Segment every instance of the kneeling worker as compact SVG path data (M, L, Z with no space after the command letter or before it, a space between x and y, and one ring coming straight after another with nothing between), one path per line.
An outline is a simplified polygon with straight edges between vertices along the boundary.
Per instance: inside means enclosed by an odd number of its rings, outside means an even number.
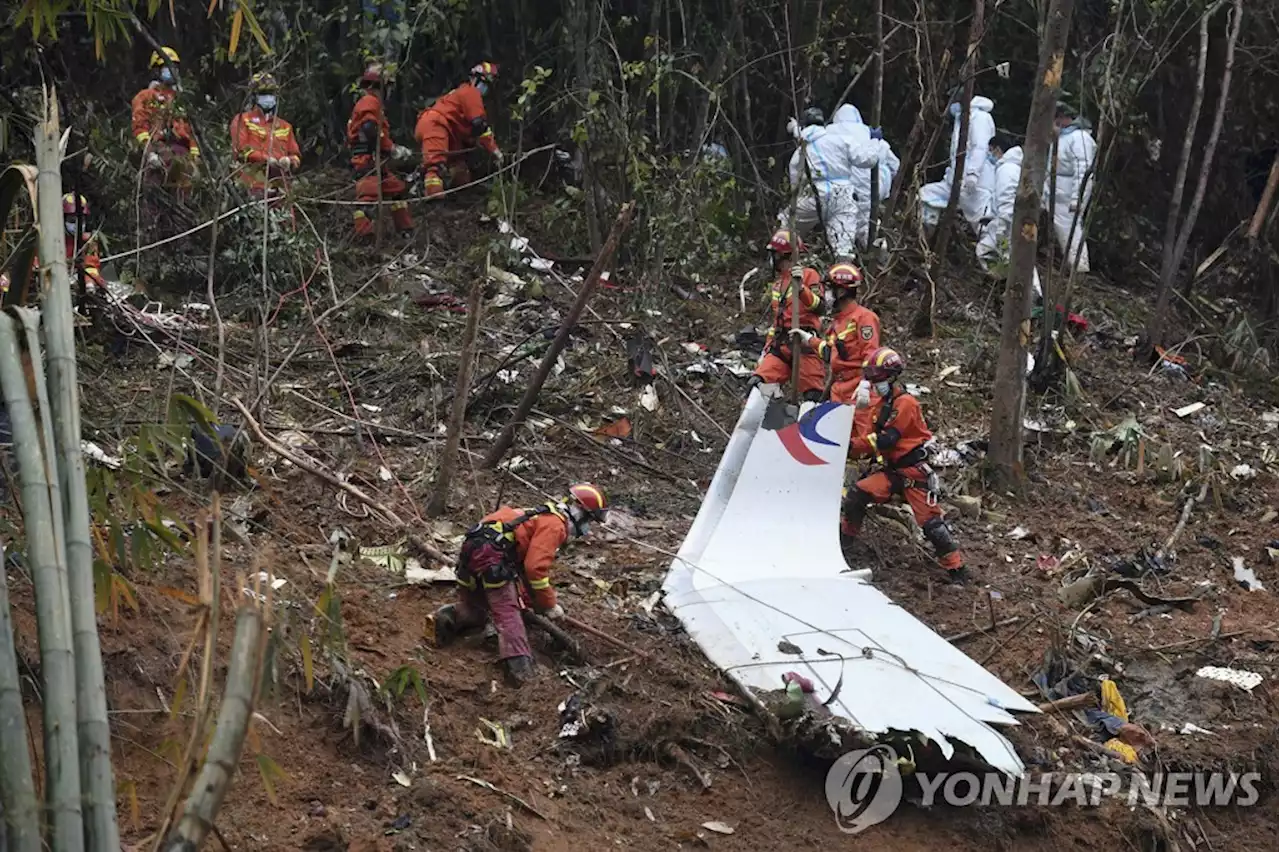
M498 508L466 533L456 569L457 601L438 609L434 616L436 643L447 646L460 631L484 626L487 613L497 631L500 657L509 680L518 686L532 675L534 661L521 612L527 608L522 586L526 583L536 612L554 620L565 615L548 574L560 548L571 537L585 536L592 522L605 522L609 503L603 491L589 483L571 485L568 497L532 509Z
M870 404L857 409L849 453L851 458L871 457L875 460L874 470L859 480L848 492L842 511L841 532L842 544L859 535L867 507L873 503L885 503L897 495L907 502L926 538L933 545L939 565L947 572L951 582L962 583L966 580L964 560L937 503L939 483L936 475L925 461L927 454L925 446L933 437L925 422L919 403L898 381L906 363L894 349L880 347L868 358L863 368L863 375L872 387Z

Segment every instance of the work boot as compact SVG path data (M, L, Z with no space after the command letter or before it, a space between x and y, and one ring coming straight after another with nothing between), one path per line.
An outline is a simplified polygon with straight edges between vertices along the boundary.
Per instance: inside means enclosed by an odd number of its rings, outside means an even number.
M374 236L374 226L372 221L363 210L357 211L353 214L354 229L357 240L371 240Z
M437 647L445 647L455 639L458 633L455 606L451 603L438 608L433 617L435 643Z
M396 229L402 233L414 230L414 221L407 205L401 201L393 204L391 209L393 221Z
M444 191L444 184L440 174L436 170L428 171L424 178L424 196L431 197L441 195Z
M947 570L948 584L959 586L964 586L968 584L970 578L966 566L962 565L954 569Z
M503 659L503 663L505 678L508 685L518 688L533 678L534 674L534 659L529 656L519 656Z

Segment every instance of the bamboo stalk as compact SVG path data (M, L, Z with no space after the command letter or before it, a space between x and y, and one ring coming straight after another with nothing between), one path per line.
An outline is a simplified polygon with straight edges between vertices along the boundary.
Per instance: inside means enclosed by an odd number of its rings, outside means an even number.
M183 815L164 848L170 852L188 852L199 849L212 830L215 817L230 787L242 750L253 711L262 647L263 613L255 600L241 605L237 615L225 692L206 760L192 787L193 792L186 802Z
M84 833L90 851L114 852L120 848L110 750L110 736L101 653L97 628L89 513L82 448L71 290L60 227L62 190L58 144L59 129L56 95L52 90L46 91L47 117L38 130L39 202L42 259L48 272L43 295L43 321L49 366L50 409L46 422L53 421L58 475L62 501L69 605L75 661L77 727L84 813Z
M37 627L44 687L43 716L45 791L50 847L61 852L79 852L85 848L81 813L81 791L77 741L75 736L76 712L75 667L64 564L59 561L54 535L54 514L48 470L22 364L13 317L0 314L0 384L11 423L23 500L28 553L36 595ZM62 257L62 246L58 246L55 256Z
M41 846L38 806L34 784L17 662L4 565L4 549L0 544L0 813L4 818L3 836L10 852L40 852Z

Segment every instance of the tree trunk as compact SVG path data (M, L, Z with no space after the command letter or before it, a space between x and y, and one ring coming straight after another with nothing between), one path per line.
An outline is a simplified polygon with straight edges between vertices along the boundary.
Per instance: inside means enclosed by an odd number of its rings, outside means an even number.
M82 449L71 288L60 230L62 189L58 151L59 122L54 91L47 91L48 112L39 129L39 200L42 241L41 254L49 274L43 283L43 321L47 353L50 413L46 421L53 424L54 446L45 448L48 454L56 448L56 461L63 511L67 577L76 674L76 708L81 788L85 838L91 850L116 850L120 846L115 807L115 793L110 754L110 736L102 661L97 626L90 520ZM31 348L32 359L40 357L37 346ZM30 338L36 337L33 323Z
M467 308L467 320L464 332L458 374L445 447L440 458L439 467L433 493L427 507L427 516L437 516L444 512L447 505L451 481L456 467L460 442L465 423L465 415L476 357L476 340L481 316L484 279L478 276L473 285Z
M939 223L933 247L934 256L930 278L935 278L940 272L942 263L945 258L953 228L955 215L964 180L967 157L971 104L974 92L979 46L983 35L985 6L983 0L973 0L973 13L966 56L961 72L964 79L964 90L960 118L959 134L948 203ZM928 323L932 334L932 320Z
M1227 103L1229 98L1235 51L1243 16L1242 0L1233 0L1232 13L1218 100L1211 129L1204 151L1195 192L1184 220L1173 251L1172 265L1175 272L1183 259L1203 201L1223 123ZM1172 281L1175 276L1172 272L1166 281L1163 275L1157 301L1146 330L1143 349L1149 352L1150 348L1162 343L1168 306L1172 293Z
M481 464L485 469L492 469L503 457L514 441L516 431L528 416L551 370L568 341L570 335L617 247L622 234L630 222L636 204L633 200L623 206L603 247L597 257L572 306L564 319L556 336L552 341L517 408Z
M1209 39L1209 19L1217 7L1213 6L1203 14L1199 22L1199 49L1194 93L1171 194L1169 199L1161 261L1158 299L1171 288L1176 271L1175 250L1179 231L1178 227L1188 170L1204 97Z
M874 16L874 39L875 43L874 56L875 67L871 116L871 126L878 129L881 125L884 78L884 49L883 0L876 0ZM879 202L882 189L880 185L880 170L878 165L871 170L870 179L870 213L868 225L867 245L868 249L874 244L877 235L879 216Z
M586 128L586 136L580 147L583 165L582 180L589 239L593 253L599 253L601 245L600 221L596 188L596 178L591 150L594 123L590 116L590 108L586 106L592 85L588 48L591 36L590 27L590 7L586 0L573 0L568 13L573 50L573 57L579 95L582 105L581 116Z
M17 852L40 852L41 846L39 805L36 798L23 704L21 680L18 671L4 563L4 549L0 544L0 813L4 822L0 827L0 847Z
M1251 222L1247 235L1250 240L1256 240L1260 234L1272 201L1276 193L1280 164L1280 159L1273 160L1273 165L1266 185Z
M1025 372L1033 275L1036 257L1039 212L1056 103L1061 87L1064 53L1069 31L1074 0L1050 0L1039 56L1037 82L1027 126L1023 160L1011 229L1011 258L1004 291L1001 336L992 404L989 463L994 486L1002 490L1020 491L1025 476L1022 453L1022 434L1026 387Z

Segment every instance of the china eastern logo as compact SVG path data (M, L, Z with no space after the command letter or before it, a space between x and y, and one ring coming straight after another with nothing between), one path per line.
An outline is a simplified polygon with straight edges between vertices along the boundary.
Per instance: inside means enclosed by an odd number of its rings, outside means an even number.
M800 464L810 466L828 464L827 460L820 457L809 447L809 443L825 446L839 446L838 442L830 440L818 433L817 428L822 419L833 410L840 407L839 402L827 402L814 407L796 422L776 432L786 451Z

